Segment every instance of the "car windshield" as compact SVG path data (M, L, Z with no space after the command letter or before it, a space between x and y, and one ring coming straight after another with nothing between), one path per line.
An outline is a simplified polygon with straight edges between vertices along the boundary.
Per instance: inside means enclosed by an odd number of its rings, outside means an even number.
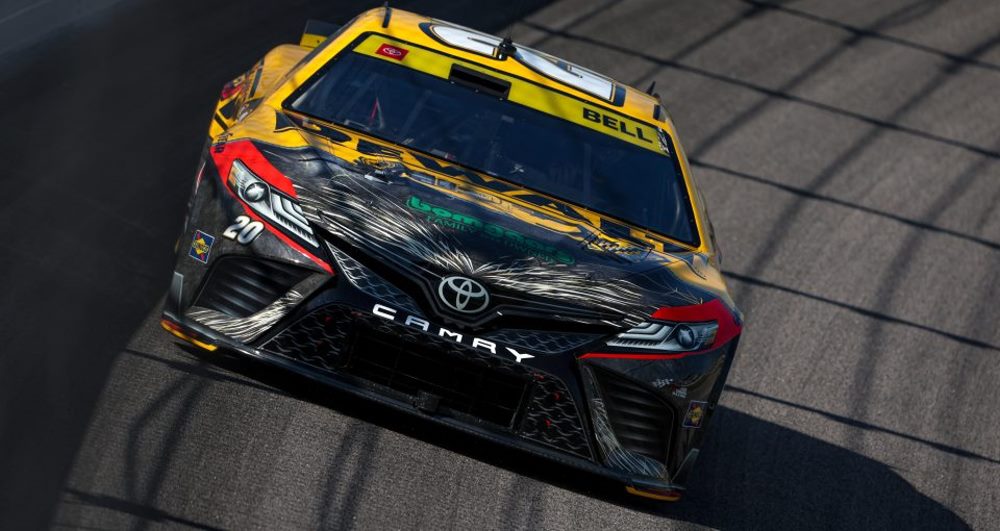
M697 245L697 235L682 178L673 160L667 154L644 148L560 118L386 60L348 52L319 73L290 104L291 109L331 123L351 128L473 168L504 180L530 188L600 212L688 244Z

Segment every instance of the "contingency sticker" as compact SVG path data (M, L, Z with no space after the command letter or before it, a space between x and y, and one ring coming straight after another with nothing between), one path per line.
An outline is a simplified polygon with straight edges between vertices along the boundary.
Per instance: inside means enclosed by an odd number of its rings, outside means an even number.
M211 248L214 242L215 238L212 236L199 230L196 230L190 247L189 256L203 263L207 263L210 255Z
M699 401L691 401L687 410L685 418L682 425L685 428L699 428L702 426L706 412L707 402Z
M403 60L409 51L403 48L391 45L387 43L383 43L378 48L375 53L384 56L397 60Z

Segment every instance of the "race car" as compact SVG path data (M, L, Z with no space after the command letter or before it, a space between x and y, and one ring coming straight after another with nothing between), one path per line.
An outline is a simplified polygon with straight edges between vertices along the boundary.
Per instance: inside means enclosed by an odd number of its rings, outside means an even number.
M622 482L629 493L667 502L681 497L734 358L743 322L721 276L713 231L675 131L658 97L514 41L388 7L367 11L341 27L310 21L299 44L280 45L222 89L198 170L161 323L167 331L203 349L241 354L434 422Z

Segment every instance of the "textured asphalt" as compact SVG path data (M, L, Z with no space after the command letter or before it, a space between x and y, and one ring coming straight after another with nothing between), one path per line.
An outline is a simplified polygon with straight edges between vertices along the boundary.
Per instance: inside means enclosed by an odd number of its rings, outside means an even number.
M276 43L294 41L305 17L345 20L368 5L358 2L125 0L15 56L0 56L2 179L0 266L0 528L74 527L108 529L159 527L230 528L453 528L1000 529L1000 100L1000 4L994 0L805 0L775 4L746 0L419 3L399 5L494 32L511 25L517 39L644 88L654 80L679 130L710 208L731 288L748 321L744 340L686 500L666 507L637 503L604 482L414 421L238 359L200 353L171 339L155 323L197 157L218 87Z

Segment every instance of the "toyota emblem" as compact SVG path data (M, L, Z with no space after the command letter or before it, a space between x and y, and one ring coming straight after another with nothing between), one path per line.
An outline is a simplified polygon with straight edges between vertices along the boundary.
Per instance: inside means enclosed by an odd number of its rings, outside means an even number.
M442 279L438 287L438 295L445 306L455 311L470 314L481 312L489 305L490 297L485 287L477 281L461 276L449 276Z

